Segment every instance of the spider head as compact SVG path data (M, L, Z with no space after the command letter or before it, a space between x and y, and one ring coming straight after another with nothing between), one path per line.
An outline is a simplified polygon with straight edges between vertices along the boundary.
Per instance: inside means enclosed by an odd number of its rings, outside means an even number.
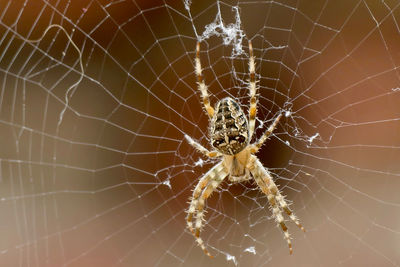
M235 155L244 149L248 144L249 128L247 119L243 111L240 107L238 103L228 96L218 102L215 107L215 112L210 124L210 133L211 143L214 148L223 154L228 155Z

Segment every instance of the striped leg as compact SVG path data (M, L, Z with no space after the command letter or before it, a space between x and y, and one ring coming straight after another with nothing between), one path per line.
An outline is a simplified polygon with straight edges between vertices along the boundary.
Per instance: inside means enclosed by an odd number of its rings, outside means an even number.
M279 122L282 116L282 113L280 113L266 131L260 138L260 139L255 142L251 151L252 153L256 153L261 147L266 140L267 140L274 130Z
M203 221L204 213L204 209L205 201L211 194L219 185L227 175L228 173L225 168L221 162L215 166L200 179L200 181L193 192L192 198L188 212L187 223L188 227L194 235L196 239L196 241L207 255L211 257L211 254L207 250L205 246L204 242L200 237L200 233ZM193 217L195 217L195 228L193 231ZM204 191L201 193L202 189Z
M212 256L207 250L203 240L200 238L200 234L204 217L205 212L204 209L205 201L216 189L227 175L228 174L224 167L222 168L220 172L216 173L215 177L211 178L210 182L204 190L198 201L197 212L195 227L195 234L194 234L197 242L203 250L205 254L209 256L209 257L213 257Z
M203 76L202 75L202 71L200 59L200 42L197 42L196 50L195 67L195 71L197 76L198 84L198 88L200 91L202 96L202 100L206 111L210 119L214 116L214 111L213 107L211 107L208 94L207 87L204 82Z
M271 192L275 195L275 198L278 202L280 206L294 223L304 232L305 232L305 229L304 228L299 221L299 220L291 210L285 200L284 196L282 196L280 192L275 183L272 182L271 186L270 184L270 188Z
M264 194L266 194L272 210L273 216L276 221L281 228L284 233L284 238L288 244L290 255L293 251L289 233L286 225L285 224L282 212L284 210L288 214L292 221L294 221L298 227L304 231L304 229L301 225L298 220L288 207L283 197L280 193L271 176L268 171L264 167L255 156L252 156L251 161L253 165L251 169L252 174L256 182Z
M254 132L255 126L255 121L257 110L257 91L255 75L255 59L253 55L253 49L251 41L249 41L249 72L250 76L249 83L250 81L249 88L250 101L249 116L249 140L251 141L252 136Z
M215 170L216 165L213 169L212 169L202 177L198 183L193 191L193 195L192 195L190 204L189 208L187 212L188 213L187 218L187 225L190 231L194 234L193 221L193 216L196 210L196 208L198 204L198 198L199 198L202 191L208 184L212 175L211 175Z
M267 169L258 161L257 168L261 168L261 171L265 173L263 180L264 186L268 187L269 190L275 199L278 203L279 207L285 211L285 212L294 223L304 232L306 232L304 228L299 221L299 220L291 210L285 200L285 197L283 196L274 182L273 179Z
M193 146L193 147L204 155L211 158L215 157L222 156L220 152L216 151L209 151L197 142L193 140L190 136L186 135L185 136L185 137L189 144Z

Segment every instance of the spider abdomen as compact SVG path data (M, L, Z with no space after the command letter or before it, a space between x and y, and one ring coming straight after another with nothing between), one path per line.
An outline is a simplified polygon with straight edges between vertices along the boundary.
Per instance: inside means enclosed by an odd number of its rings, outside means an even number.
M212 146L222 153L228 155L235 155L244 149L248 144L248 138L249 132L247 119L243 111L240 107L238 103L228 96L218 102L215 107L215 113L211 121L210 128L210 137Z

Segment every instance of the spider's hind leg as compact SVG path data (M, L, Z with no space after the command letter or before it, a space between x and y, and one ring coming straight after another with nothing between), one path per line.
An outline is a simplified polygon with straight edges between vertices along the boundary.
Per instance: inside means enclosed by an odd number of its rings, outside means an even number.
M252 43L253 42L249 41L249 73L250 77L249 82L249 94L250 98L249 117L249 138L250 142L255 129L255 122L257 110L257 99L258 101L257 92L257 88L255 74L255 59L253 55L253 50Z
M254 153L256 153L261 147L264 143L269 137L275 129L277 126L282 116L282 113L280 113L275 119L274 121L264 133L252 146L251 152Z
M197 77L198 82L197 83L202 96L202 100L206 111L210 119L213 117L214 113L214 109L210 104L208 93L208 90L203 78L200 57L200 42L197 42L196 48L195 69L195 70Z

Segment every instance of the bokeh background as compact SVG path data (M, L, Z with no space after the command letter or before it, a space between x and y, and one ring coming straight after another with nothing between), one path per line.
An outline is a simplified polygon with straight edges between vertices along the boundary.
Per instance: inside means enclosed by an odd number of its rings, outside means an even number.
M400 266L400 75L400 10L398 1L251 1L72 1L0 0L0 266L346 266ZM273 176L307 230L305 234L288 221L289 230L293 238L294 254L290 256L281 232L270 217L267 199L252 182L237 184L224 183L208 201L206 223L202 235L215 259L206 257L186 229L185 219L189 196L199 177L215 164L192 149L183 139L186 133L208 147L208 120L202 109L196 85L193 62L195 43L202 36L202 65L213 103L226 96L236 97L247 111L248 39L253 41L259 84L258 137L281 109L289 112L258 155ZM54 27L43 34L50 24L62 25L80 51L84 72L80 68L80 55L63 32ZM226 28L238 30L230 44L223 44ZM204 36L205 27L213 23L225 26ZM234 54L233 44L243 48L243 52Z

